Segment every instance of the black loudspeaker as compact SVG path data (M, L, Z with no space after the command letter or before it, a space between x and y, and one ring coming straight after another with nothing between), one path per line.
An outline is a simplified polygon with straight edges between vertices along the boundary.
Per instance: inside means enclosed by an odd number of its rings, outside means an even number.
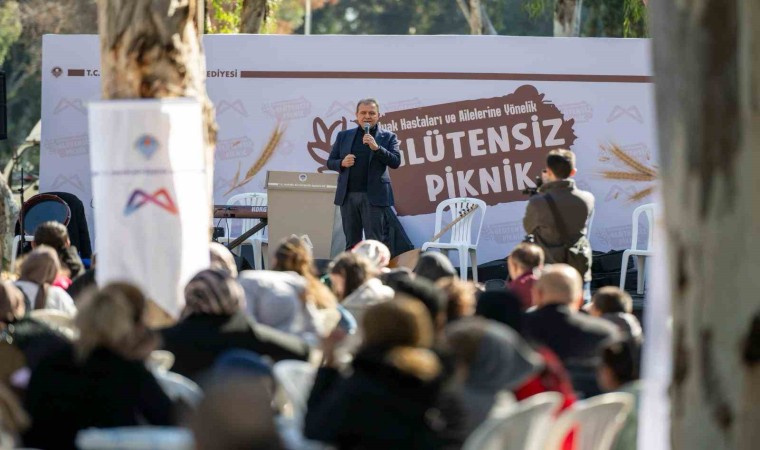
M2 71L0 71L0 140L7 139L7 117L6 94L6 88L5 73Z

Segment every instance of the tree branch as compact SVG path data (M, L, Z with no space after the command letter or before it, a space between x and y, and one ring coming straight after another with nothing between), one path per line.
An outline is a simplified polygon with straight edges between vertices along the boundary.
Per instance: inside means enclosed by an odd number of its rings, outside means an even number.
M491 21L483 2L481 5L481 14L482 18L483 34L493 35L497 35L498 33L493 25L492 21Z
M466 0L456 0L458 5L464 16L467 22L469 23L470 19L470 14L469 7L465 1Z

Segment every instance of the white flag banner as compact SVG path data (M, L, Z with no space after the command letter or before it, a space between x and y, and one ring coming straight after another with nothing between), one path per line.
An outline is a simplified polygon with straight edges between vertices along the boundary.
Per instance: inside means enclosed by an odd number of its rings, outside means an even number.
M92 178L95 227L98 237L95 247L98 263L96 276L99 286L114 281L126 281L138 285L151 300L176 319L184 306L183 289L190 278L209 264L208 232L210 208L202 130L201 107L197 101L189 99L166 99L162 100L117 100L90 103L89 109L90 159Z

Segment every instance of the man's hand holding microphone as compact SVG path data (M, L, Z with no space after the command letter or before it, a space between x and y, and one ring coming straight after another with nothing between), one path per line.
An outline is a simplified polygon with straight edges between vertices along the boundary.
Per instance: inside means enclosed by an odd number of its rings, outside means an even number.
M364 129L363 144L368 145L371 150L374 151L378 150L379 147L370 132L370 123L364 123Z

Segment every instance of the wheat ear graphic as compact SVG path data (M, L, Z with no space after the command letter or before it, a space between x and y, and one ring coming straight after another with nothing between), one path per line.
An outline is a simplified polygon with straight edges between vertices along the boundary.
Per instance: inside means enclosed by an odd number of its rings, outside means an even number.
M601 175L606 179L623 181L644 182L653 182L657 180L658 176L657 168L648 165L640 161L620 147L614 144L600 145L603 152L610 154L615 159L621 162L626 166L632 170L630 171L613 170L601 171ZM629 197L629 201L635 202L643 199L652 194L654 190L653 186L642 188L639 189Z
M230 189L223 195L227 195L236 189L245 185L250 182L253 178L267 163L271 158L278 147L285 132L285 128L282 124L278 123L270 135L261 153L251 167L246 171L244 180L240 180L240 164L231 185Z

